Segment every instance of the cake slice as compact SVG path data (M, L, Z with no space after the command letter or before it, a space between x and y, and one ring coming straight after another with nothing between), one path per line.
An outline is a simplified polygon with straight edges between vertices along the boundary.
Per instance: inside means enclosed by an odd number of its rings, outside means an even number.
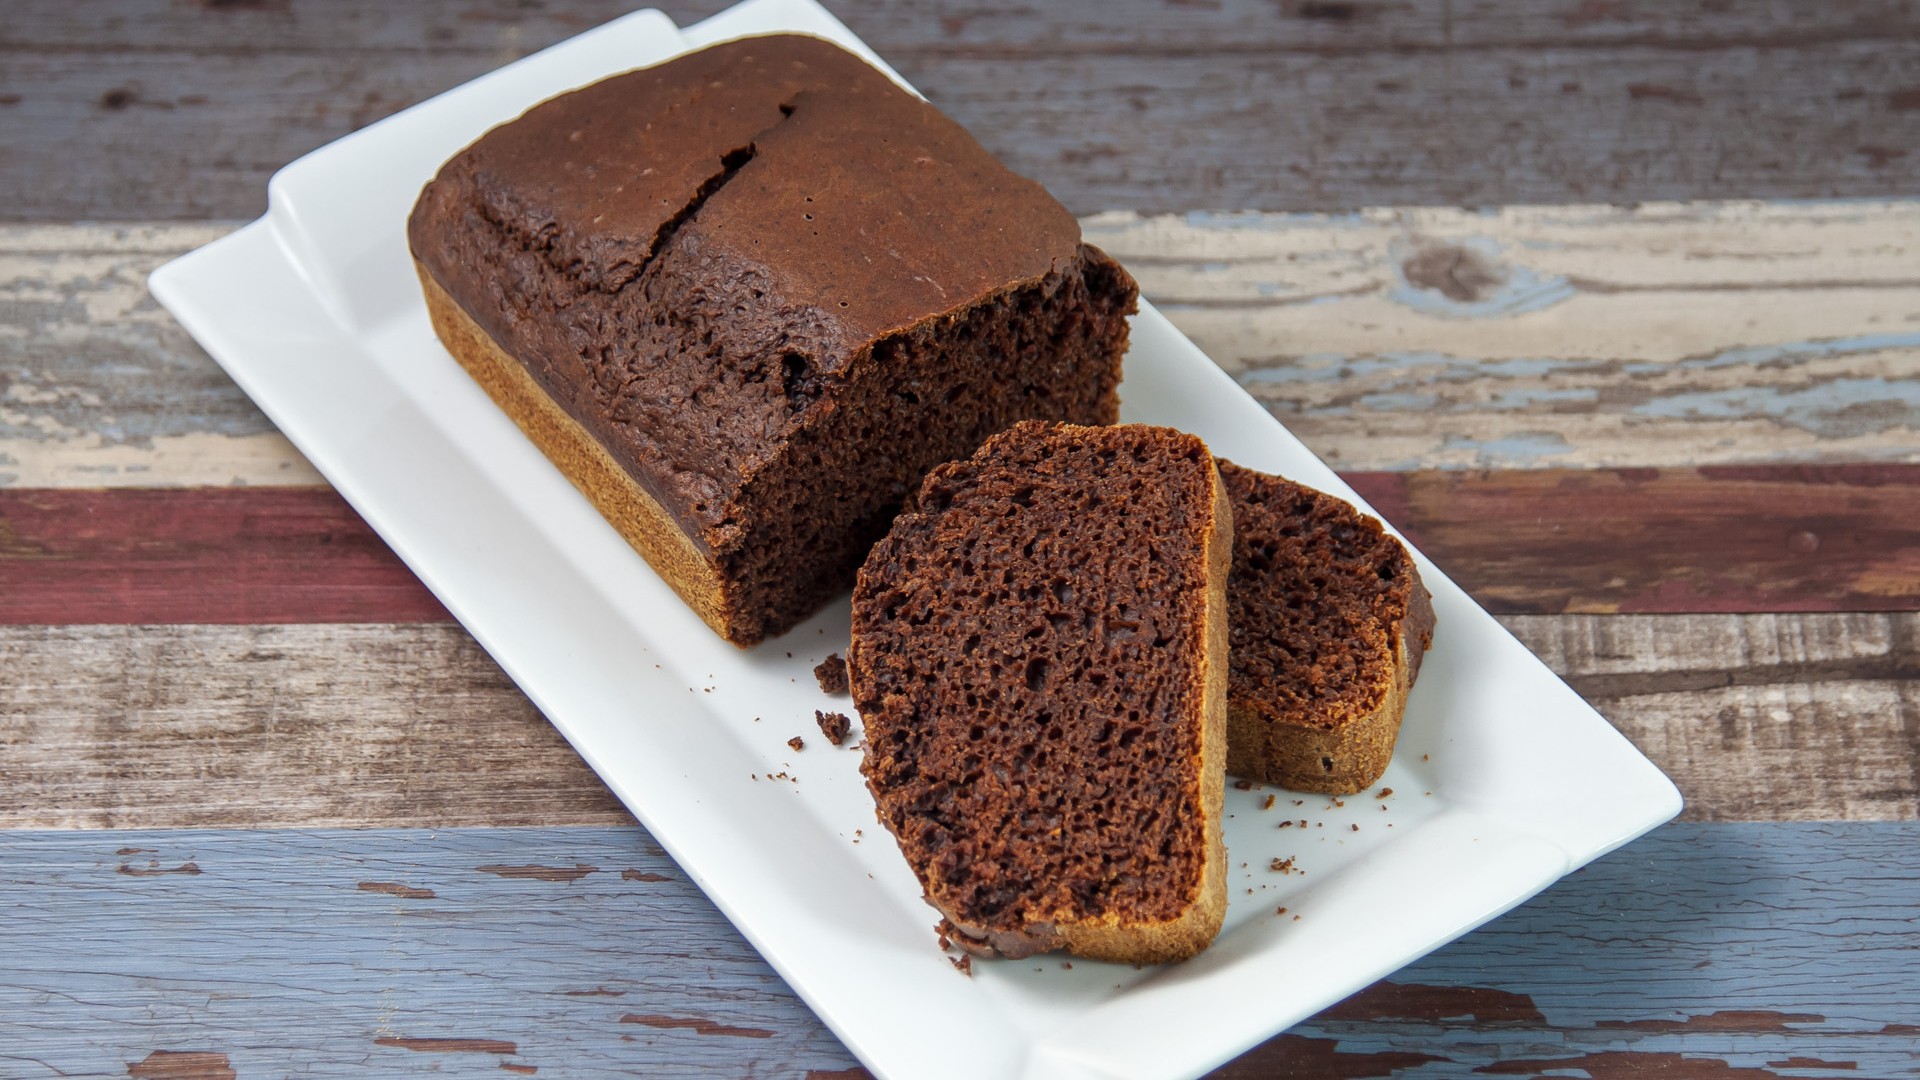
M1212 458L1199 439L1172 430L1134 425L1098 428L1028 422L990 439L972 458L933 469L910 508L869 555L856 585L849 664L854 698L865 725L865 774L879 811L956 942L972 952L1019 957L1052 950L1117 961L1158 962L1190 957L1216 937L1226 907L1222 813L1227 638L1225 588L1231 548L1231 517Z
M1347 502L1281 478L1259 473L1222 460L1218 466L1232 505L1235 525L1233 570L1228 589L1231 659L1229 682L1227 770L1235 775L1303 791L1337 794L1360 792L1378 779L1392 756L1408 694L1435 629L1432 602L1404 545Z
M1120 266L1083 241L1075 217L1037 185L1008 171L960 127L853 54L812 36L778 35L730 41L555 98L492 130L449 161L419 195L407 231L434 326L453 356L714 630L741 646L785 630L851 584L859 563L929 467L969 454L988 436L1025 417L1111 423L1136 287Z

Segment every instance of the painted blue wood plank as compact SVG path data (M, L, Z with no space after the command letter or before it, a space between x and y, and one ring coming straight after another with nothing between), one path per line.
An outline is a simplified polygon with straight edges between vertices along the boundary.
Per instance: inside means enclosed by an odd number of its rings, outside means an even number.
M536 1069L541 1077L799 1075L850 1068L854 1061L639 828L0 833L0 1077L50 1076L334 1076L423 1072L490 1077ZM1920 1077L1920 823L1676 824L1579 872L1532 902L1227 1067L1240 1075L1414 1076L1494 1075Z

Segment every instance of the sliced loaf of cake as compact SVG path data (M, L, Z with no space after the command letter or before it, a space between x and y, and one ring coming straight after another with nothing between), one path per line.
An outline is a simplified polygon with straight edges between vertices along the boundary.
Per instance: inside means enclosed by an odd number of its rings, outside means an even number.
M1149 963L1184 958L1202 950L1218 932L1225 908L1222 806L1226 672L1226 586L1232 521L1214 462L1200 439L1164 428L1071 426L1027 422L989 440L971 459L938 467L867 559L856 584L849 665L854 696L865 725L865 774L879 811L957 943L973 952L1019 957L1057 949L1102 959Z
M1083 241L1075 217L1037 185L1008 171L961 128L858 57L816 37L777 35L733 40L552 99L488 133L449 161L422 191L407 230L435 330L452 354L697 613L729 641L746 646L789 628L849 585L867 550L931 466L971 453L985 437L1025 418L1111 423L1136 287L1119 265Z
M1219 462L1235 521L1233 569L1228 591L1231 649L1228 772L1302 791L1339 794L1359 792L1377 780L1391 759L1407 697L1433 635L1435 618L1430 598L1404 545L1345 501L1278 477Z

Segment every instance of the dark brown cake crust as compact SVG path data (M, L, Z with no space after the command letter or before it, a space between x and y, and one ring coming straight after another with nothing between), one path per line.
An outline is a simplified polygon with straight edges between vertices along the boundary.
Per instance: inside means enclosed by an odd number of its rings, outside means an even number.
M1358 792L1376 781L1391 757L1406 699L1436 626L1431 599L1405 546L1348 503L1316 490L1220 460L1219 468L1235 514L1234 566L1228 589L1231 645L1228 772L1300 790L1338 794Z
M1222 761L1206 752L1225 716L1208 688L1224 678L1224 592L1229 526L1211 458L1197 438L1160 427L1083 428L1024 423L988 441L972 459L938 467L863 567L855 594L850 670L868 746L863 768L884 822L921 878L928 900L959 930L965 947L1017 957L1064 947L1085 955L1141 961L1172 959L1199 951L1217 930L1225 895L1207 868L1217 851Z
M1038 186L1007 171L959 127L854 56L820 39L787 35L733 41L559 97L494 130L450 161L422 193L409 222L409 240L423 272L626 470L707 560L720 600L716 628L741 645L789 627L842 587L926 468L968 453L985 437L1024 417L1111 423L1134 286L1118 265L1080 241L1076 220Z

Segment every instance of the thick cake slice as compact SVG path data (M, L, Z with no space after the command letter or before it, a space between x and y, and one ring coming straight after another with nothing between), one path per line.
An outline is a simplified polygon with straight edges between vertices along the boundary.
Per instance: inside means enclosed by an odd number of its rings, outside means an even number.
M1097 428L1029 422L989 440L971 459L936 468L862 568L855 594L850 669L854 697L865 724L865 774L880 813L937 908L968 950L1017 957L1058 949L1100 959L1153 963L1183 958L1204 949L1218 932L1226 904L1221 829L1227 641L1225 594L1233 526L1208 449L1192 435L1139 425Z
M1341 794L1361 791L1379 778L1391 758L1407 698L1436 625L1431 600L1404 545L1345 501L1282 479L1221 461L1218 465L1232 503L1235 525L1233 573L1228 587L1231 651L1228 772L1302 791Z
M448 162L418 198L408 230L435 329L449 350L698 613L722 635L742 646L787 629L843 588L927 468L969 454L986 437L1025 417L1111 423L1136 287L1122 269L1082 239L1074 217L1037 185L1008 171L962 129L855 56L818 38L784 35L731 41L555 98L496 128Z

